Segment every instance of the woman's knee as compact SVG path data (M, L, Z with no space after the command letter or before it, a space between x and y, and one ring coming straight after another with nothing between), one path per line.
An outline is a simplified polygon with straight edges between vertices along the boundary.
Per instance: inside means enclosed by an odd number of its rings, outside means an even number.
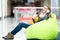
M19 25L23 25L26 24L22 22L20 23L19 24Z

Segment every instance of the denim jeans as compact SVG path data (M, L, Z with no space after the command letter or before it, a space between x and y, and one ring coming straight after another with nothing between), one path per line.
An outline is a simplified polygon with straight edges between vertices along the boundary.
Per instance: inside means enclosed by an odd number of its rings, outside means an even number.
M11 33L14 35L20 31L23 27L26 28L31 25L29 24L23 23L19 23L13 31L12 29Z

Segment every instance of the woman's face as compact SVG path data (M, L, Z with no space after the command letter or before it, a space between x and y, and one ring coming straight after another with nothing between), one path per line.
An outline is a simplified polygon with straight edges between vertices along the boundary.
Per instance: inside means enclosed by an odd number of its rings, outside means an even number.
M45 12L49 9L48 8L47 6L44 6L42 12L45 13L47 13Z

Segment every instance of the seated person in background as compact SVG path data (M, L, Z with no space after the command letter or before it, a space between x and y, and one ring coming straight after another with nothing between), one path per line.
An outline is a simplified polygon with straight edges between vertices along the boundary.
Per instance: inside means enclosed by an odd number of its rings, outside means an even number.
M32 20L30 24L23 23L19 23L16 27L17 28L13 29L10 33L9 32L7 36L3 37L5 40L5 38L9 39L13 39L14 38L14 34L15 36L17 32L18 33L24 26L24 28L28 28L30 25L44 20L45 18L47 21L50 16L51 18L51 10L48 6L44 6L41 12L39 14L38 12L36 16L32 18Z

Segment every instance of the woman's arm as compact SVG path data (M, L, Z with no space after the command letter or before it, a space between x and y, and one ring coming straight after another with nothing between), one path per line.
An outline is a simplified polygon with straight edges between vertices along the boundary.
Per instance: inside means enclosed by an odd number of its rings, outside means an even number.
M32 20L28 23L33 24L35 23L38 22L38 17L36 15L33 19L32 17Z

